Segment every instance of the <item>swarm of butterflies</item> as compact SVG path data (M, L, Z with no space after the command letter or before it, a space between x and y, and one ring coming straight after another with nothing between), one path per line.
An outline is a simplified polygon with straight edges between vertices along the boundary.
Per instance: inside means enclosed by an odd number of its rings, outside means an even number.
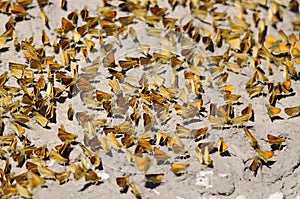
M298 80L299 76L295 66L300 64L300 23L299 4L297 0L259 0L255 1L241 0L228 1L224 0L209 1L205 0L168 0L168 7L160 7L158 0L148 0L141 2L137 0L119 1L103 0L102 5L97 7L97 15L91 16L87 7L69 12L61 20L61 26L54 29L55 39L51 41L47 33L51 29L45 8L54 4L48 0L5 0L0 2L0 14L9 16L9 20L4 24L5 30L0 36L0 50L4 52L12 48L26 59L25 63L7 62L9 70L0 74L0 104L1 108L0 129L0 152L1 162L0 175L1 185L0 194L3 199L17 195L27 198L32 197L34 189L42 186L49 180L54 180L61 184L82 179L96 184L102 180L98 172L104 169L100 154L110 154L122 151L128 162L132 164L145 175L145 181L157 185L162 184L165 174L161 172L148 172L150 167L155 167L155 163L165 164L177 176L188 172L189 162L171 159L171 153L189 159L189 152L185 147L183 139L193 140L197 145L195 152L201 165L214 167L210 154L218 151L221 156L230 154L229 147L221 136L217 141L203 142L209 135L209 129L242 128L256 154L248 167L255 174L274 156L274 151L261 149L256 138L251 133L247 125L249 121L255 122L251 103L244 107L239 115L235 116L234 107L239 106L241 95L232 93L234 85L226 83L231 74L239 74L243 68L251 69L252 73L244 88L251 98L268 98L269 103L265 107L270 119L275 122L277 116L282 110L275 105L280 99L294 96L292 82ZM71 99L78 95L86 110L78 110L70 104L64 116L69 120L74 120L83 128L83 136L69 131L62 124L59 128L57 135L61 142L53 148L49 148L46 143L41 146L33 145L27 136L26 131L34 122L49 130L57 113L57 104L62 103L67 98ZM31 20L30 8L36 5L40 11L40 17L45 27L41 33L41 46L37 46L32 37L19 41L16 35L16 27L21 20ZM128 174L115 179L121 193L125 193L130 189L137 199L143 196ZM283 22L283 10L292 13L294 17L290 22L294 33L288 35L282 30L277 30L277 35L268 34L268 25L277 29L277 24ZM163 42L159 49L141 41L139 33L134 27L140 23L147 29L147 33ZM125 46L122 42L126 39L132 41L139 51L138 56L125 55L121 58L117 57L117 51ZM167 16L179 7L184 7L193 19L183 24L180 19ZM273 150L282 150L286 137L268 134L267 138ZM202 98L210 87L222 97L222 104L210 103ZM95 82L101 70L106 72L109 90L98 89ZM174 114L184 123L171 123L175 130L171 132L157 128L158 124L163 126L168 124ZM210 125L199 128L189 128L185 124L192 120L207 120ZM286 108L283 111L291 118L300 116L300 105ZM281 82L270 81L268 76L272 76L275 70L281 71L285 80ZM218 11L219 5L233 7L238 15L230 16L225 12ZM49 162L54 162L65 169L58 171L49 168ZM70 156L76 147L81 153L75 159ZM108 120L121 117L121 123L113 125ZM60 7L67 12L67 0L61 0ZM101 118L87 110L105 113L105 117ZM102 54L91 61L89 57L96 52ZM262 9L268 11L266 18L259 15ZM91 65L83 67L77 63L82 60ZM220 47L227 49L224 53L216 53ZM27 168L21 173L16 172L15 168ZM251 24L245 16L252 14ZM179 44L182 51L177 52L175 47ZM221 25L225 22L230 25L226 28ZM140 70L140 76L131 72ZM137 133L137 129L142 129L142 133ZM9 124L13 130L8 131Z

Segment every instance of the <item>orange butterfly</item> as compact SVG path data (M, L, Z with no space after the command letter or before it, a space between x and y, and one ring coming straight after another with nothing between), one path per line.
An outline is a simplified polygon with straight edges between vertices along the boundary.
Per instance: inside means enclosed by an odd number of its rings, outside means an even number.
M266 104L265 106L267 110L267 112L272 121L273 121L274 116L278 115L281 111L281 109L273 106L271 105Z
M285 142L286 138L272 135L271 134L267 134L267 137L268 141L271 145L271 147L275 146L276 148L280 150L281 148L282 142Z

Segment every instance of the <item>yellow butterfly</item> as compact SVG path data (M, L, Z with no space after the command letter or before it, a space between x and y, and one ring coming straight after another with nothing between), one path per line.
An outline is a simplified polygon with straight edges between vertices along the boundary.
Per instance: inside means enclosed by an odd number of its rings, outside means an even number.
M62 184L63 184L68 181L71 173L71 171L64 171L66 172L55 173L55 177L57 181L58 180L59 183Z
M152 162L150 158L146 155L144 158L139 156L140 155L136 155L135 157L135 161L138 169L141 171L145 172L146 173L149 168L152 164Z
M294 107L286 108L284 109L285 113L291 117L294 117L299 115L300 113L300 106L296 106Z
M300 64L300 42L299 40L291 50L291 54L293 59L296 64Z
M171 168L170 170L176 175L178 175L185 171L186 171L189 166L189 164L185 163L171 163Z
M170 157L167 153L156 147L155 146L153 150L154 154L154 157L157 161L162 160L164 161L165 160L169 159Z
M218 148L218 150L220 154L221 154L228 150L228 146L225 142L223 137L220 137L218 143L217 142Z
M272 151L257 149L256 150L258 157L266 163L268 160L269 159L274 155L274 152Z
M251 133L248 129L249 128L244 128L245 133L249 141L251 146L255 149L258 149L259 148L258 141L256 139Z
M70 133L66 131L65 130L62 124L61 126L58 130L58 135L59 139L63 142L67 141L71 141L75 140L78 136L72 133Z
M40 114L36 112L34 112L34 117L37 122L43 127L46 127L48 123L49 122L47 118Z
M271 119L271 121L273 117L277 115L281 112L281 109L277 107L275 107L271 105L266 104L265 106L267 110L267 112L269 116Z
M257 171L260 166L259 157L256 155L253 159L253 160L249 168L249 169L255 173L256 176Z
M155 184L160 184L162 182L164 175L163 173L158 173L160 174L146 174L145 177L146 181L151 182Z

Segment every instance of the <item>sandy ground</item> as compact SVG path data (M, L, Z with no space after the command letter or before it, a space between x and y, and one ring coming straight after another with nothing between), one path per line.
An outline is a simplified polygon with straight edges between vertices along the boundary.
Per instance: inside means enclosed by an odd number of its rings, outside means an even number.
M189 138L181 138L185 148L190 156L183 158L166 147L160 147L170 155L170 159L162 164L158 164L150 151L149 156L153 162L147 173L165 173L161 184L155 187L147 188L143 172L138 170L134 163L128 163L124 148L117 151L112 148L112 155L107 155L104 150L99 149L103 169L95 172L103 178L97 184L87 182L82 178L76 182L71 176L67 183L60 185L57 181L49 180L41 187L33 190L33 198L135 198L129 187L128 193L121 193L115 179L125 174L130 176L130 181L136 185L143 198L273 198L300 198L300 154L299 117L291 118L283 111L286 108L300 105L300 86L299 81L291 80L293 95L279 100L275 106L282 109L277 118L272 122L265 107L268 102L268 95L250 98L245 88L246 83L253 73L253 68L250 63L253 58L248 54L248 62L235 73L227 71L229 75L226 85L234 84L233 93L241 96L234 108L235 116L240 115L241 110L251 103L254 111L254 122L250 121L246 124L258 141L261 149L272 150L267 140L267 134L282 135L286 137L282 150L275 150L268 167L264 165L258 169L256 177L249 169L252 159L255 155L255 151L251 147L243 129L238 127L222 128L212 128L208 119L210 103L215 103L219 106L225 104L223 97L219 93L217 87L203 80L205 93L202 94L203 104L202 112L191 119L182 119L171 106L170 119L164 124L157 122L152 129L152 136L159 130L174 136L177 123L191 129L208 127L208 136L200 141ZM50 29L46 28L40 16L39 6L35 0L28 11L31 15L25 20L17 22L15 26L15 34L20 42L33 36L36 47L41 46L41 30L46 30L52 44L56 34L54 29L61 26L61 18L65 17L76 8L79 12L85 5L92 16L98 15L97 8L102 7L103 3L95 0L83 1L67 1L67 12L59 7L59 0L50 3L43 8L49 20ZM67 112L69 104L73 105L75 112L87 111L91 114L95 114L95 118L106 118L104 111L96 108L89 108L82 103L79 93L61 103L56 103L56 122L49 123L47 128L43 128L32 118L25 133L29 140L37 146L47 145L50 150L61 142L57 136L59 125L64 124L66 130L78 135L78 141L83 142L83 130L76 119L70 122L67 118ZM102 62L105 53L99 44L97 39L93 38L95 49L91 51L86 60L79 52L77 56L80 75L83 68L90 65L95 58L100 56L99 70L92 84L95 88L107 92L111 92L108 83L109 72L103 67ZM218 141L219 137L223 137L228 146L228 150L231 156L220 156L218 152L210 154L213 161L213 169L200 164L194 148L201 142ZM151 35L151 27L147 26L143 21L135 19L136 23L129 25L135 29L140 43L151 45L151 52L158 52L166 42L169 49L180 55L183 48L180 44L173 46L161 39ZM269 2L266 7L258 6L259 18L266 18L267 33L277 37L277 32L281 29L288 35L294 33L299 40L299 31L293 29L292 20L296 19L296 14L287 9L287 1L282 8L284 21L276 23L277 29L271 26L267 18ZM192 18L195 25L201 28L200 34L205 34L203 30L210 28L211 17L200 20L192 15L189 8L178 5L173 11L167 1L159 1L158 6L168 8L166 16L178 18L176 24L183 26ZM26 63L22 50L17 52L13 46L12 41L7 41L0 53L0 72L9 71L8 62ZM125 38L120 37L122 47L115 43L115 58L124 60L125 56L141 56L139 45L129 36ZM204 45L201 41L190 46L199 55L205 58L202 66L207 69L212 66L207 56L214 55L223 55L229 46L224 41L222 47L216 48L214 52L207 51L203 54ZM270 83L273 79L276 83L285 81L282 68L272 63L273 75L268 75L266 62L263 58L260 66L266 73ZM147 70L143 67L131 69L127 72L128 76L136 77L135 82L139 80L144 71L147 78L157 82L154 70ZM227 6L217 2L214 6L216 12L227 12L227 16L235 17L238 13L233 1L228 1ZM188 163L189 167L182 175L176 176L169 170L172 162ZM164 86L169 87L172 83L171 67L167 65L157 71L166 79ZM62 166L52 161L47 161L46 166L58 172L70 169L68 165ZM244 14L247 22L251 24L250 29L255 36L258 30L253 24L252 15L253 11L249 10ZM126 117L108 118L106 125L111 127L124 121ZM5 31L5 24L10 16L0 13L0 33ZM185 87L183 70L177 72L179 89ZM9 123L11 119L3 119L7 125L3 134L8 135L13 131ZM78 155L82 153L79 147L75 146L70 159L75 160ZM54 55L56 60L60 61L59 55L55 55L51 47L47 46L45 50L47 55ZM137 136L145 131L141 121L134 131ZM26 170L25 165L21 168L15 168L16 163L12 162L13 170L18 174ZM229 28L228 20L218 21L218 27ZM9 84L17 86L15 78L9 77ZM195 99L195 95L191 93L186 95L189 101ZM118 11L116 19L129 13ZM108 42L116 42L112 36L103 39ZM164 31L161 21L156 27ZM111 5L117 5L121 2L112 1ZM295 68L299 71L299 64L294 64ZM189 38L186 33L181 33L184 37ZM104 134L100 129L96 134ZM264 92L268 93L265 87Z

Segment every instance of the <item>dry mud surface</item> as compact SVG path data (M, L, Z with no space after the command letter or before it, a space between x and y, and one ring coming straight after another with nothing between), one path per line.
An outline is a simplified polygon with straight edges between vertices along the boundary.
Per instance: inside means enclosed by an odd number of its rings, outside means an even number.
M25 16L14 5L14 0L5 5L5 1L0 1L0 28L1 38L0 45L1 99L1 116L2 124L0 172L1 184L0 196L5 197L64 198L230 198L300 198L300 134L299 126L300 86L299 82L300 58L300 21L298 1L265 0L255 1L195 1L182 3L174 1L148 1L140 3L133 1L109 1L105 4L99 0L77 1L67 0L63 10L58 0L33 2L27 6ZM139 63L130 63L128 69L121 68L118 60L126 60L126 57L148 58L154 62L147 65ZM115 178L124 180L128 178L128 191L122 194ZM156 184L145 178L145 174L161 174L162 181ZM271 147L267 137L268 133L280 137L279 144ZM185 164L186 168L176 174L170 170L173 163ZM247 128L255 138L259 145L251 146L245 133ZM165 159L158 161L154 146L168 154ZM68 134L64 138L57 136L61 125L77 139ZM77 28L93 20L96 24L89 26L83 35ZM57 175L62 171L71 175L60 184ZM69 13L77 9L78 23L72 23ZM45 78L46 86L35 91L41 76ZM222 154L219 140L222 136L228 148ZM43 155L38 155L35 149L43 146L49 150ZM70 104L74 109L74 118L70 121L67 116ZM83 20L80 13L84 9L88 10L90 19ZM119 17L133 16L132 21L128 18L128 24L121 24ZM61 95L54 96L50 86L63 90ZM48 115L46 109L54 104L54 116ZM42 43L42 29L51 41ZM107 99L100 98L106 94L98 94L96 90L109 93ZM130 141L124 139L125 135L132 139L132 146L124 147ZM41 15L42 8L48 20L47 26ZM191 129L203 131L204 135L197 136ZM150 46L150 50L141 51L141 44ZM291 118L287 113L290 107L295 114ZM26 121L16 118L15 114L23 115ZM13 86L19 89L10 91L7 86ZM70 21L62 25L62 17ZM45 103L38 108L37 100ZM178 19L173 24L167 18ZM202 143L214 143L207 148ZM166 135L159 142L158 135ZM85 151L79 146L86 146L89 152ZM262 155L270 156L264 162ZM102 162L92 162L92 157ZM56 43L59 51L53 50ZM255 156L258 166L254 167ZM91 40L95 47L90 48ZM180 127L188 128L181 132ZM16 1L21 4L28 1ZM214 106L219 110L214 113ZM38 122L45 119L45 124ZM117 83L111 87L113 80ZM120 72L115 74L111 69ZM31 36L34 42L29 42ZM27 64L24 69L21 64ZM62 145L67 148L56 147Z

